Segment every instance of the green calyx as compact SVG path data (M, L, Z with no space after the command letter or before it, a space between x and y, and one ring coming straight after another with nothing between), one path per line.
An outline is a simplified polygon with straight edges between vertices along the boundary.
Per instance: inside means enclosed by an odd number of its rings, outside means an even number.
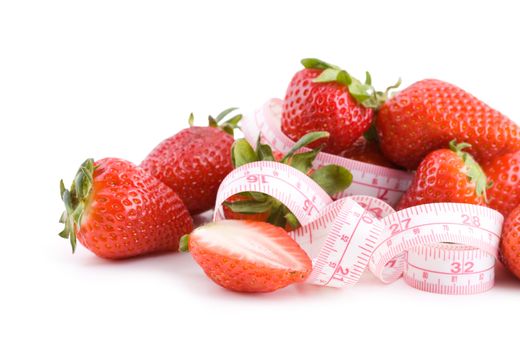
M287 228L295 229L299 227L300 223L291 211L277 199L266 194L258 192L243 192L239 194L247 199L236 201L226 201L222 204L235 213L246 214L268 214L266 221L276 226Z
M320 151L321 147L304 152L297 152L314 141L330 137L328 132L312 132L303 136L279 161L292 167L307 175L325 190L331 196L341 192L349 187L352 182L352 174L345 168L338 165L326 165L312 172L312 163ZM249 199L238 201L227 201L223 204L235 213L249 214L269 213L268 222L284 228L288 225L293 228L297 228L299 224L297 219L286 206L276 199L266 194L255 192L245 192L241 194ZM259 136L255 149L244 139L237 139L232 146L232 161L235 168L250 163L258 161L276 161L270 146L261 143Z
M471 155L463 150L463 149L471 147L471 144L462 142L457 144L456 140L452 140L449 144L450 149L454 152L463 160L468 178L471 182L475 184L475 189L477 196L482 196L487 203L486 190L491 187L492 183L487 181L487 178L483 170L480 166Z
M93 174L96 167L93 159L90 158L83 162L76 174L74 180L70 189L66 189L63 180L60 181L60 195L65 205L65 209L60 218L60 223L65 224L64 228L59 234L59 236L65 239L69 239L72 247L72 251L74 254L77 243L76 233L81 225L81 222L92 191L93 181Z
M238 108L233 107L225 110L218 114L217 117L208 116L208 123L210 127L216 127L233 136L234 134L234 129L240 128L238 124L242 118L242 114L238 114L226 120L225 119L229 114ZM194 116L192 112L188 118L188 122L190 126L194 126Z
M319 76L314 79L314 82L319 83L336 82L347 87L350 94L355 100L366 108L377 109L388 99L390 91L399 87L401 83L401 78L393 85L388 87L384 92L376 90L372 85L372 78L368 70L365 75L365 79L364 83L350 75L347 71L342 69L339 67L315 58L306 58L301 60L302 65L306 68L319 69L323 70Z
M189 252L189 242L190 236L189 234L185 234L180 238L179 245L179 251L182 252Z

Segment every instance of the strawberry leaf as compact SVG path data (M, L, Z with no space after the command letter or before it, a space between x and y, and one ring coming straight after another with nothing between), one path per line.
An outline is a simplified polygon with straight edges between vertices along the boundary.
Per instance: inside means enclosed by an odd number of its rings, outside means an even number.
M208 125L211 127L218 127L218 123L217 122L212 116L208 116Z
M218 123L222 120L230 113L233 111L237 110L237 108L236 107L232 107L225 110L220 113L219 114L215 119L216 122Z
M317 68L323 70L320 75L313 80L316 83L321 83L336 82L347 87L350 94L357 102L368 108L374 109L378 109L388 98L390 90L396 88L401 84L400 78L397 83L387 88L384 92L376 91L372 84L372 78L368 70L365 74L365 82L364 84L359 80L353 77L346 71L338 67L316 59L303 59L302 64L307 68Z
M292 229L295 229L299 227L300 225L299 221L293 213L289 211L289 212L284 215L286 222Z
M242 200L244 201L224 202L223 204L234 212L239 213L246 214L250 214L265 213L271 210L272 204L270 200L261 201L253 200Z
M257 156L258 160L265 161L275 161L271 147L269 145L261 143L261 137L259 136L257 140L256 151Z
M329 69L327 68L339 69L339 67L328 63L316 58L305 58L301 60L302 65L306 68L319 69Z
M251 197L253 199L259 201L264 201L268 200L269 196L266 194L260 192L256 192L253 191L249 192L245 192L239 193L245 196Z
M292 167L297 169L306 174L312 167L313 162L320 151L322 147L310 151L296 154L289 159L288 158L288 163Z
M271 212L267 220L267 222L268 222L276 226L278 226L284 228L285 226L286 221L284 215L285 215L284 210L284 206L278 201L276 199L271 210Z
M223 111L215 118L208 116L208 125L211 127L216 127L233 136L234 134L234 129L240 128L238 124L243 117L240 113L225 121L224 120L229 114L238 108L233 107L227 109ZM192 112L188 118L188 122L190 127L194 126L194 116Z
M322 131L319 131L315 132L311 132L305 135L297 141L284 157L279 161L284 163L287 159L291 158L294 154L296 152L300 149L317 140L324 138L328 138L330 134L328 132Z
M371 75L368 71L366 71L365 76L365 85L370 85L372 84L372 80Z
M60 195L65 207L65 212L63 212L60 218L60 223L64 223L64 228L59 234L60 237L70 240L73 254L76 248L77 243L76 232L80 228L84 213L86 207L91 195L93 183L93 174L96 167L93 159L88 159L83 162L77 172L74 180L70 189L66 189L62 179L60 182Z
M468 178L475 186L475 189L477 196L482 196L487 203L487 199L486 190L493 184L487 181L487 178L483 170L480 166L471 155L463 150L463 149L472 147L470 143L461 143L457 144L456 140L452 140L449 144L450 149L456 153L463 161L465 166L465 171Z
M180 238L179 245L179 251L182 252L188 252L189 250L189 238L190 238L189 234L185 234Z
M249 143L244 139L239 139L234 142L232 146L231 152L232 158L232 162L235 168L242 166L242 165L257 161L259 160L256 153Z
M334 164L330 164L322 167L316 170L310 177L324 189L329 195L333 195L341 192L351 185L353 177L351 173L345 168Z

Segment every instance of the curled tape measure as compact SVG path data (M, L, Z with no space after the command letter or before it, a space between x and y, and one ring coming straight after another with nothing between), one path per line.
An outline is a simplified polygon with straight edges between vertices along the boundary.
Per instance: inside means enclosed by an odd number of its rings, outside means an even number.
M345 197L334 201L313 181L304 174L284 164L273 162L255 162L237 168L226 177L219 188L213 220L225 219L221 203L234 194L246 191L254 191L271 195L287 206L298 219L302 227L289 233L313 260L313 270L306 282L321 286L342 287L356 284L367 267L382 282L391 283L403 276L405 281L414 288L437 293L456 294L469 294L485 291L492 287L494 282L494 269L503 219L501 214L491 209L475 205L451 203L438 203L422 205L395 212L387 203L374 197L359 195Z
M354 180L351 186L345 191L334 198L340 198L352 195L369 195L380 199L394 206L409 186L411 182L411 175L406 172L361 162L344 158L324 152L320 152L314 162L314 166L320 166L328 164L338 164L350 170L353 175ZM283 102L279 99L271 99L258 110L251 115L244 118L241 125L243 131L246 138L251 144L255 145L259 134L263 142L269 144L272 148L285 154L295 143L281 132L281 114Z

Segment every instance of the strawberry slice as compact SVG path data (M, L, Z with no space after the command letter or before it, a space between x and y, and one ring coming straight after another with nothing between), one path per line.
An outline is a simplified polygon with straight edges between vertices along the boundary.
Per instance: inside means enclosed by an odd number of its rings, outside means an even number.
M289 237L286 231L281 228L268 223L245 220L225 220L218 222L212 223L199 227L189 235L185 235L181 241L181 250L186 251L188 247L193 258L202 268L208 277L224 288L239 292L270 292L287 286L293 283L305 281L312 269L311 260L295 241Z

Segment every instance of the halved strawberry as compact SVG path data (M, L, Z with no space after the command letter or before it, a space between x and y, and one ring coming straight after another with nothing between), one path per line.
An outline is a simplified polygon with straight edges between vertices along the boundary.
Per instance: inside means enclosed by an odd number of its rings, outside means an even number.
M287 286L293 283L305 281L312 269L311 260L295 241L289 237L286 231L281 228L267 223L242 220L223 220L223 221L211 223L196 229L189 235L182 236L181 245L181 250L189 250L192 256L205 272L214 282L227 289L239 292L270 292Z

